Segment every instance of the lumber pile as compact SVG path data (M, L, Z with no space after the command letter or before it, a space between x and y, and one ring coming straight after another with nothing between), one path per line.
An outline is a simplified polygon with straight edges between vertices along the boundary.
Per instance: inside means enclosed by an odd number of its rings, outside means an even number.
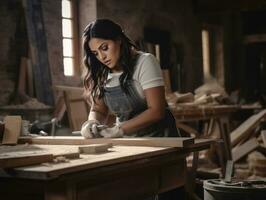
M231 136L232 154L233 160L235 164L236 168L236 176L243 178L256 177L266 177L266 134L265 126L266 114L266 108L258 113L250 117L245 121L238 127L233 131L231 133L230 138Z
M197 88L194 92L194 93L190 92L186 93L172 92L174 93L166 93L166 98L170 107L178 109L183 109L187 107L196 107L202 105L212 105L227 104L231 104L229 99L229 95L228 95L223 87L219 85L217 81L213 79L208 81L203 85Z

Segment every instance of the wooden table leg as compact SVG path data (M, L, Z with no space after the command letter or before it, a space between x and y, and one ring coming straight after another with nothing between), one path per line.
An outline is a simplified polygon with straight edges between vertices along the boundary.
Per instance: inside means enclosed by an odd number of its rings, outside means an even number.
M186 181L185 186L187 194L187 199L190 200L196 200L200 199L194 192L196 184L196 172L198 167L198 163L199 153L197 150L197 152L193 152L193 157L192 164L191 168L186 167Z
M45 200L76 200L76 194L75 183L68 183L61 181L63 182L53 182L49 184L46 185L45 192Z

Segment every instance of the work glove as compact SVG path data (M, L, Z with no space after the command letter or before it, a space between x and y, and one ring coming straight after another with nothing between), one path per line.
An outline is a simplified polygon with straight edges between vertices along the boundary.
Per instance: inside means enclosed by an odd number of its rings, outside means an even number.
M123 137L124 133L124 132L120 126L119 125L115 125L115 126L110 128L106 128L100 131L99 133L102 137L107 138L116 138Z
M100 137L99 132L97 126L101 125L99 124L101 123L97 120L88 120L82 124L81 131L81 135L85 138L93 138Z

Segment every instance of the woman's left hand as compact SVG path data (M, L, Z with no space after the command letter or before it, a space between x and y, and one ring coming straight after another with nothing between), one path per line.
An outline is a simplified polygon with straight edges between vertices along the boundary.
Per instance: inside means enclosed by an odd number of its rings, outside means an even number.
M124 133L124 132L120 126L119 125L115 125L114 127L103 129L105 130L100 131L100 133L99 134L105 138L116 138L123 137Z

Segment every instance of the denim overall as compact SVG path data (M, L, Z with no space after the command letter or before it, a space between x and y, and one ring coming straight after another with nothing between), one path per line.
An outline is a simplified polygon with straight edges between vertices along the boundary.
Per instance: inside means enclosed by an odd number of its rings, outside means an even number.
M121 123L130 119L134 117L147 109L147 104L145 99L141 98L134 85L134 81L127 81L128 94L123 91L120 85L113 87L104 87L104 100L110 111L113 112ZM180 135L176 127L175 123L175 119L170 110L166 107L165 113L165 117L161 120L147 127L133 133L133 136L138 137L179 137Z

